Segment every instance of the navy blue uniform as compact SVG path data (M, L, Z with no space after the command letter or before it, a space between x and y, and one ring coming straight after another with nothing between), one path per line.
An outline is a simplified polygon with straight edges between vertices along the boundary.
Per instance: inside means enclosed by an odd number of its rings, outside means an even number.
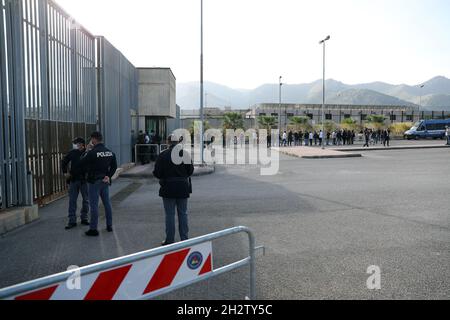
M109 196L109 186L111 185L102 181L106 177L112 178L117 169L117 163L115 154L105 147L104 144L97 144L91 151L87 152L85 156L80 160L80 164L86 167L87 173L87 179L89 187L89 198L91 213L90 230L97 230L98 226L98 207L99 197L100 197L105 208L105 212L107 225L108 228L112 228L112 208Z
M70 181L86 181L86 168L80 165L80 159L84 156L85 152L78 150L72 150L62 159L61 164L63 173L66 174L68 171L68 166L70 162Z
M67 181L69 185L69 207L68 209L69 225L75 225L77 222L76 210L77 212L77 202L79 194L81 193L82 199L81 220L85 223L88 219L89 206L88 195L88 187L86 181L86 170L80 163L81 158L84 156L85 152L78 150L72 150L62 159L61 164L62 170L64 174L68 174L68 167L70 163L70 177Z

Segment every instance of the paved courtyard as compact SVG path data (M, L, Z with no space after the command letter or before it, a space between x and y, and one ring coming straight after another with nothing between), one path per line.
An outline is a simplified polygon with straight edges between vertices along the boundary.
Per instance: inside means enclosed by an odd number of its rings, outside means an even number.
M266 246L266 256L259 255L257 266L258 277L257 288L259 299L450 299L450 184L449 149L419 150L364 151L362 158L310 160L281 155L280 172L275 176L260 176L258 168L251 166L219 166L213 175L193 178L194 192L190 204L191 237L198 236L233 226L244 225L254 229L258 244ZM83 236L83 228L67 232L64 227L67 203L64 199L40 210L41 220L0 237L0 287L6 286L65 270L70 265L80 266L156 247L164 237L164 222L161 201L157 195L159 186L155 179L120 178L113 187L113 199L115 226L114 235L102 231L99 239L89 239ZM247 290L247 271L243 270L174 294L167 298L243 298ZM214 244L214 263L216 267L241 258L246 254L246 238L237 236ZM373 264L381 268L381 290L371 291L366 288L367 268Z

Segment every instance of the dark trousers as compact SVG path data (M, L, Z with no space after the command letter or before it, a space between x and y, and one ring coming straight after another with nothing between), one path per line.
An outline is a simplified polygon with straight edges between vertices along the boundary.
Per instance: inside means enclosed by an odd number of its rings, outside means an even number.
M188 199L175 199L163 198L164 207L165 211L166 233L166 243L175 243L175 211L177 211L178 216L178 220L179 232L181 241L188 240L189 227L188 226L188 213L187 211Z
M365 146L369 147L369 144L370 140L366 138L365 143L363 147L367 147Z
M78 181L71 181L69 185L69 207L68 211L69 223L72 224L77 223L77 214L76 216L77 208L77 203L79 194L81 193L82 199L81 220L84 221L88 220L89 205L88 194L88 186L86 182Z
M109 196L109 184L105 184L103 181L99 180L94 183L89 183L89 198L91 214L90 229L93 230L97 230L98 226L99 212L99 198L101 198L104 208L105 208L105 212L107 227L112 227L112 208Z

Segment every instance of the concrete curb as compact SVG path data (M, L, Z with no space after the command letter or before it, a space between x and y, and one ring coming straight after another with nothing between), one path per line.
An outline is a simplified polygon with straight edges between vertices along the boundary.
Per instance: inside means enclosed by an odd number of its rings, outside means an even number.
M334 155L316 156L303 156L300 158L305 159L330 159L349 158L358 158L362 157L362 154L345 154L343 155Z
M215 172L215 166L205 166L195 165L194 167L194 171L193 176L202 176L212 174ZM151 171L148 170L141 173L134 173L124 172L120 174L120 177L127 178L140 178L153 179L154 177Z
M0 214L0 235L3 235L20 227L30 223L38 219L39 219L39 209L38 205L34 205L29 207L24 207L14 208L6 211Z
M360 148L344 149L346 150L340 149L331 149L335 151L347 152L351 152L370 151L377 151L398 150L404 150L425 149L439 149L450 148L450 146L446 145L436 145L434 146L407 146L389 147L385 147L379 148L381 147L364 148Z
M193 176L202 176L212 174L215 172L215 166L195 166L194 168L194 172Z
M117 179L121 176L122 176L131 169L135 167L137 165L134 163L131 163L127 164L121 166L123 167L119 167L116 171L116 172L112 178L112 182L113 181Z

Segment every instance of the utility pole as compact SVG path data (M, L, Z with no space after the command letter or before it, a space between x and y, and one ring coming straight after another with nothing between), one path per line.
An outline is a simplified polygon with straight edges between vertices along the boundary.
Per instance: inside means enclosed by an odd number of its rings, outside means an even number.
M282 133L281 118L281 109L282 99L281 95L282 93L281 91L283 83L282 82L282 76L280 76L279 79L279 104L278 121L279 133L278 140L279 140L278 143L280 147L280 137L279 137Z
M201 123L200 128L200 153L201 163L203 166L204 162L204 81L203 76L204 72L203 67L203 16L203 0L201 0L201 44L200 67L200 119Z
M330 40L330 36L327 36L324 40L320 41L319 44L323 44L323 86L322 113L322 149L325 149L324 139L325 137L324 123L325 117L325 110L324 112L325 106L325 55L326 41Z

